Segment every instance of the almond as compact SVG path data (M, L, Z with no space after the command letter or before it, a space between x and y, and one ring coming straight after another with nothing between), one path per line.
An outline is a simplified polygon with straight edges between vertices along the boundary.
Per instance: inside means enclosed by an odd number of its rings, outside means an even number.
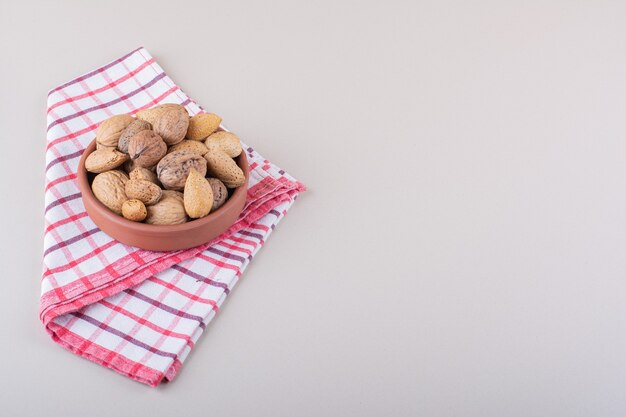
M208 149L204 143L200 141L192 140L184 140L172 146L168 149L168 153L180 150L187 150L198 153L201 157L208 152Z
M171 103L167 103L156 106L152 108L146 109L141 110L136 113L136 118L146 121L152 125L153 125L159 116L170 109L180 107L180 105L178 104Z
M114 169L120 166L128 160L128 156L116 150L107 148L101 148L103 149L98 149L89 154L85 161L85 169L90 172L95 173L100 173Z
M162 190L155 184L145 180L131 179L125 183L125 192L127 197L131 199L136 199L141 201L147 205L151 205L157 203L161 197Z
M141 167L137 167L130 171L129 176L132 181L132 179L139 180L143 180L151 182L155 184L160 187L160 182L159 182L155 172L147 168Z
M213 150L218 148L225 152L229 157L233 158L238 156L242 151L242 146L240 140L237 135L230 132L224 131L219 131L211 135L206 139L205 144L209 150Z
M237 165L235 161L224 152L220 150L210 150L204 157L208 163L208 172L213 176L218 178L229 188L235 188L245 184L245 176L241 168Z
M184 207L188 216L192 218L200 218L209 214L213 204L213 197L212 188L208 181L196 169L191 168L184 187Z
M222 120L218 115L211 113L201 113L191 117L186 135L186 138L192 140L199 141L203 140L216 131L219 127Z

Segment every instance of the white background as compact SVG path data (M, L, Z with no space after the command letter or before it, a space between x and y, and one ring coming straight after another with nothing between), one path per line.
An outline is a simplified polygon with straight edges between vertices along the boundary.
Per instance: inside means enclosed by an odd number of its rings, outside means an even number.
M35 2L0 1L0 202L0 281L0 416L483 416L623 416L626 412L626 261L626 1L288 1L266 2L211 1ZM152 389L67 352L50 340L37 318L42 246L46 90L119 57L142 44L185 92L225 120L245 141L309 186L248 270L219 315L206 332L174 382Z

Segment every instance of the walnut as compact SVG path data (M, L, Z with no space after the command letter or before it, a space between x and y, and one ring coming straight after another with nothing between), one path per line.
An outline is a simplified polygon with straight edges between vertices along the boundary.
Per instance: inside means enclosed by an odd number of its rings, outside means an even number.
M127 175L120 171L114 170L97 174L92 183L92 190L96 198L103 204L118 215L122 215L122 205L127 199L125 192L125 184L129 179Z
M130 140L133 136L141 131L146 130L151 130L152 128L151 124L143 120L137 119L128 125L121 134L121 135L118 141L117 148L122 152L128 154L128 144Z
M167 146L161 137L153 131L149 130L143 130L136 134L130 139L128 148L129 154L134 163L135 166L146 167L150 167L158 163L161 158L167 153Z
M153 124L154 131L161 136L167 145L174 145L184 139L189 125L189 115L183 106L177 105L179 106L171 106L164 110L162 112L156 119Z
M139 222L143 221L147 215L147 211L146 207L142 201L135 199L131 199L125 201L122 206L122 213L123 217L129 220Z
M221 207L226 201L228 198L228 190L226 186L225 186L223 182L216 178L208 178L207 180L212 187L213 195L213 203L211 211L214 211Z
M170 192L164 191L161 200L155 204L147 207L147 216L144 221L149 224L156 224L160 225L177 224L185 223L187 221L187 217L184 206L183 198Z
M159 161L156 171L158 177L165 189L179 190L183 190L190 169L194 168L204 177L207 171L207 161L201 156L195 152L187 150L180 150L168 154Z
M117 147L120 136L127 126L131 124L135 119L131 116L127 114L119 114L111 117L103 121L99 126L96 132L96 140L100 148L113 148Z
M162 198L167 198L165 197L172 198L176 198L180 200L182 202L184 198L184 196L183 192L172 190L162 190Z

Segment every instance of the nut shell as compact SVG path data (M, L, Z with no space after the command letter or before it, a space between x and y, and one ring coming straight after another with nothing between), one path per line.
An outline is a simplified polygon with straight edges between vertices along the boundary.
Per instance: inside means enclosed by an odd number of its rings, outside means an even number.
M193 168L191 168L184 187L184 207L188 216L192 218L200 218L208 215L211 210L213 203L213 197L212 188L208 181L198 171Z
M134 179L131 179L125 183L125 192L127 197L131 199L138 199L146 205L151 205L157 203L161 197L162 191L160 187L150 181Z
M120 136L127 126L131 124L135 119L131 116L127 114L121 114L110 117L100 124L96 132L96 142L102 147L114 148L117 147Z
M218 209L225 203L228 198L228 190L226 186L225 186L223 182L216 178L208 178L207 180L212 187L213 199L213 204L211 209L211 213L212 212Z
M138 168L144 168L144 167L141 167L135 163L132 159L128 159L123 165L123 170L128 174L134 170ZM146 169L153 172L153 173L156 172L156 164L154 165L149 167L145 167L145 168Z
M211 113L201 113L190 118L186 138L191 140L200 141L206 138L218 129L222 120L218 115Z
M161 137L156 132L149 130L143 130L136 134L130 139L128 148L129 154L136 166L145 167L150 167L158 163L161 158L167 153L167 146Z
M125 192L125 184L128 180L128 176L124 173L116 170L112 170L101 173L95 176L91 185L94 196L103 204L118 215L122 215L122 205L127 199Z
M180 105L172 103L163 104L150 108L141 110L136 113L136 118L146 121L152 125L153 125L159 116L170 109L180 107Z
M180 150L187 150L198 153L201 156L205 155L208 151L208 149L204 143L200 141L192 140L184 140L172 146L168 149L168 153Z
M156 173L151 170L147 168L141 167L137 167L130 171L129 176L131 180L143 180L151 182L155 184L160 187L160 183L158 180Z
M117 147L107 146L103 145L99 143L96 143L96 150L107 149L111 150L115 150L116 148Z
M162 190L162 198L174 198L179 199L182 203L184 200L184 196L182 192L173 190Z
M156 119L153 124L154 131L161 136L167 145L175 145L184 139L189 125L189 115L184 107L177 105L176 107L172 106L163 111Z
M224 131L220 131L214 133L206 139L205 144L209 150L215 150L220 149L225 152L228 156L232 158L236 157L241 154L242 150L242 146L240 140L238 136L230 132Z
M207 170L211 176L219 178L228 188L235 188L245 184L245 176L242 170L232 158L222 151L209 150L209 152L204 157L208 163L208 168Z
M122 152L128 154L128 145L130 140L133 136L141 131L146 130L151 130L152 128L151 124L143 120L136 119L126 127L119 137L117 148Z
M122 205L122 213L123 217L129 220L139 222L143 221L147 215L147 211L146 207L142 201L135 199L131 199L125 201Z
M184 206L183 198L177 196L167 195L162 198L158 203L147 207L147 211L148 213L145 222L149 224L156 224L160 225L177 224L185 223L187 221L187 217Z
M125 173L130 174L130 172L131 172L138 167L132 159L129 159L124 163L122 167Z
M204 177L207 171L207 161L201 156L194 152L186 150L180 150L168 154L159 161L156 171L158 177L165 189L179 190L183 190L188 175L191 168L196 169Z
M85 161L85 169L90 172L95 173L100 173L114 169L125 163L128 159L129 156L114 149L106 148L101 149L98 149L89 154Z

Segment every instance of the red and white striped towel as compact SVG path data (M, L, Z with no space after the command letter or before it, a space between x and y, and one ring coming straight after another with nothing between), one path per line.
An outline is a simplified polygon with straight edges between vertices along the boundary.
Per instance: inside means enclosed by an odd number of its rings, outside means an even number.
M204 110L183 93L143 47L115 61L51 90L48 97L45 205L45 229L40 318L54 341L75 353L143 383L155 386L164 379L172 380L196 342L240 277L243 271L304 188L302 184L244 144L250 164L250 176L247 205L236 224L226 233L212 242L192 249L170 252L151 252L122 244L100 231L87 215L76 182L76 170L81 153L94 137L97 124L115 114L130 113L162 103L182 103L192 116Z

